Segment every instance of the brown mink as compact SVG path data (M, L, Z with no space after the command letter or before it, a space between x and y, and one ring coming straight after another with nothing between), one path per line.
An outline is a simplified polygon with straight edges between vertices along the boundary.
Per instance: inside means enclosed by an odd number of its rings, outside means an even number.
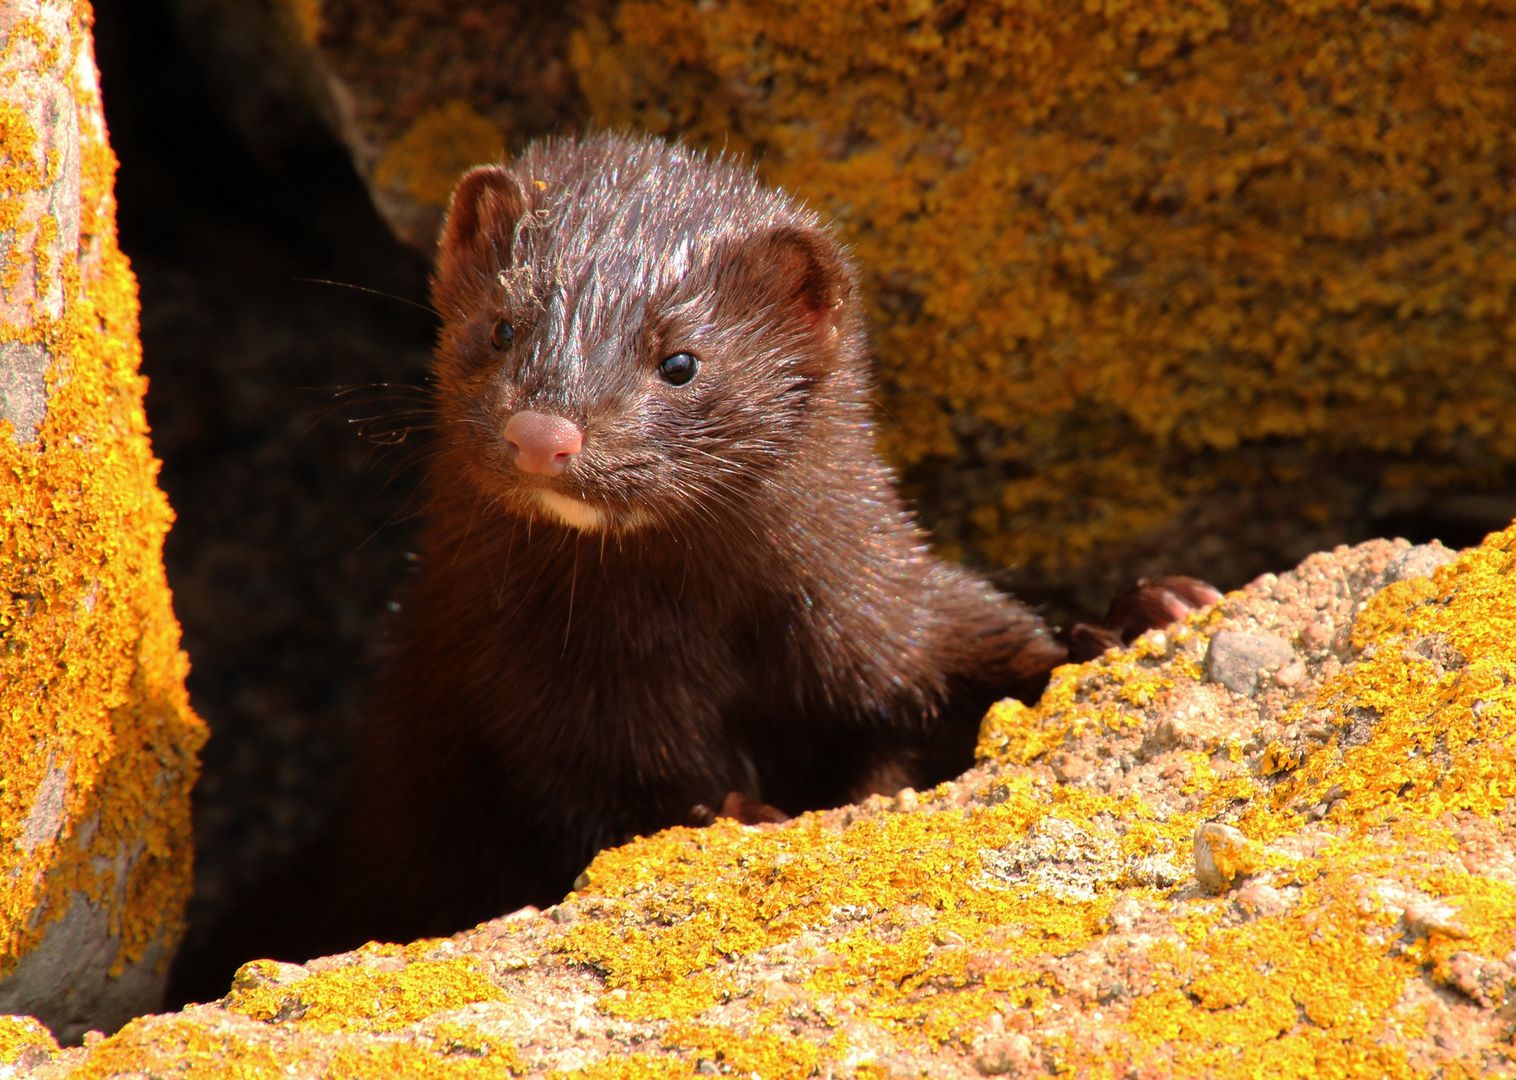
M535 142L512 165L476 167L457 186L439 243L432 299L443 321L435 359L436 415L418 572L405 593L378 688L364 721L353 789L336 831L296 872L290 908L263 899L241 928L241 954L300 959L367 941L451 933L520 906L558 901L598 849L719 809L757 818L840 804L868 793L937 782L967 767L981 715L1002 696L1033 700L1067 652L1035 615L969 571L933 556L874 446L873 386L857 278L846 253L813 212L758 181L750 167L647 138L600 135Z

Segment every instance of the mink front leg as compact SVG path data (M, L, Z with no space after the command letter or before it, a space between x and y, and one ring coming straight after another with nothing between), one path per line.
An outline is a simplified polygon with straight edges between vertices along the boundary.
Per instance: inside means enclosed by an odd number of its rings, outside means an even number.
M938 633L930 658L948 691L931 717L881 717L879 724L850 738L835 730L831 750L853 760L840 787L825 785L829 793L805 783L803 805L855 802L874 794L890 795L906 787L925 787L960 774L972 764L972 751L982 717L994 702L1010 696L1031 704L1039 697L1053 668L1063 663L1085 661L1129 642L1146 630L1164 627L1220 599L1220 593L1200 580L1176 575L1142 582L1117 594L1101 624L1076 624L1060 641L1034 613L958 567L939 566L933 580ZM717 809L703 803L690 808L689 823L704 826L723 816L748 824L783 822L791 816L777 806L739 790L731 790ZM767 758L784 776L768 773L765 790L793 796L791 762L782 756Z

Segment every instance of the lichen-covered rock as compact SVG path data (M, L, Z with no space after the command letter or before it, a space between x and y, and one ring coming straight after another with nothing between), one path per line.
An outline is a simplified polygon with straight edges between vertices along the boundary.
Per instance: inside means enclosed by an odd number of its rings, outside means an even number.
M469 162L569 125L629 126L753 157L767 176L833 216L863 267L885 384L883 436L945 540L1015 569L1017 588L1074 590L1093 608L1136 574L1184 569L1239 582L1363 528L1366 516L1436 512L1461 491L1508 492L1516 450L1516 371L1507 362L1516 289L1516 189L1508 180L1516 142L1516 10L1498 2L1383 4L1194 0L1112 5L804 2L602 0L563 8L505 0L454 7L429 0L325 0L294 5L329 83L345 137L380 206L401 234L428 247L451 177Z
M106 143L89 36L89 4L38 0L0 6L0 230L6 255L0 271L0 786L0 1012L35 1014L67 1040L92 1027L111 1027L158 1004L167 957L178 940L190 866L188 796L204 731L186 703L186 667L164 577L160 549L172 515L159 491L143 413L135 283L115 240L114 160ZM13 1023L0 1041L18 1046Z
M29 1075L188 1074L492 1075L683 1076L1274 1075L1451 1076L1516 1074L1516 526L1445 564L1442 552L1383 541L1312 557L1290 574L1264 577L1204 614L1091 664L1061 669L1040 706L1002 705L986 721L979 766L953 784L770 826L670 830L602 854L573 898L546 913L521 912L448 940L375 947L302 965L249 963L221 1003L140 1020L91 1048L30 1060ZM1297 656L1241 694L1204 679L1205 654L1217 633L1268 634L1292 644Z

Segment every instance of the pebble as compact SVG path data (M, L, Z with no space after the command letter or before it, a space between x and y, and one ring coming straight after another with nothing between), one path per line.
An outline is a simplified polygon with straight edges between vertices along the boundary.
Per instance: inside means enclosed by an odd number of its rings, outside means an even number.
M1202 887L1215 894L1227 892L1240 879L1252 872L1256 865L1255 845L1233 826L1212 822L1203 825L1197 830L1194 841L1195 875Z
M1031 1039L1020 1033L1011 1033L982 1039L975 1048L973 1061L976 1068L981 1075L1030 1075L1041 1071Z
M1286 664L1295 655L1289 643L1271 633L1259 632L1221 631L1212 640L1205 660L1205 672L1207 681L1219 683L1239 694L1250 695L1256 691L1260 669L1277 667Z
M1456 559L1457 553L1440 545L1423 544L1411 547L1392 558L1380 575L1376 584L1380 587L1398 581L1431 576L1438 568Z
M1485 1009L1500 1007L1504 1004L1514 975L1510 967L1501 962L1466 951L1454 952L1449 959L1448 967L1451 986Z

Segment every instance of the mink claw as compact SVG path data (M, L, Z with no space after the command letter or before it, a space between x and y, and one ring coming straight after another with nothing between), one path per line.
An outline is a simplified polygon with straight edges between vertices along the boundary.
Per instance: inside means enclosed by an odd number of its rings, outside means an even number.
M1150 580L1140 580L1134 588L1124 591L1115 598L1105 622L1119 633L1127 644L1148 630L1163 628L1219 601L1223 594L1204 581L1183 575L1172 575Z
M1185 575L1170 575L1154 579L1142 579L1134 586L1118 593L1112 600L1104 620L1099 625L1079 623L1069 631L1067 636L1071 661L1090 660L1110 649L1128 644L1147 631L1166 627L1221 600L1222 594L1206 582Z
M790 820L790 815L776 807L734 790L724 797L718 810L704 803L691 806L687 816L687 823L699 827L709 826L719 818L730 818L743 825L776 824Z
M744 825L777 824L790 820L790 815L776 807L759 801L737 791L727 793L717 816L731 818Z

